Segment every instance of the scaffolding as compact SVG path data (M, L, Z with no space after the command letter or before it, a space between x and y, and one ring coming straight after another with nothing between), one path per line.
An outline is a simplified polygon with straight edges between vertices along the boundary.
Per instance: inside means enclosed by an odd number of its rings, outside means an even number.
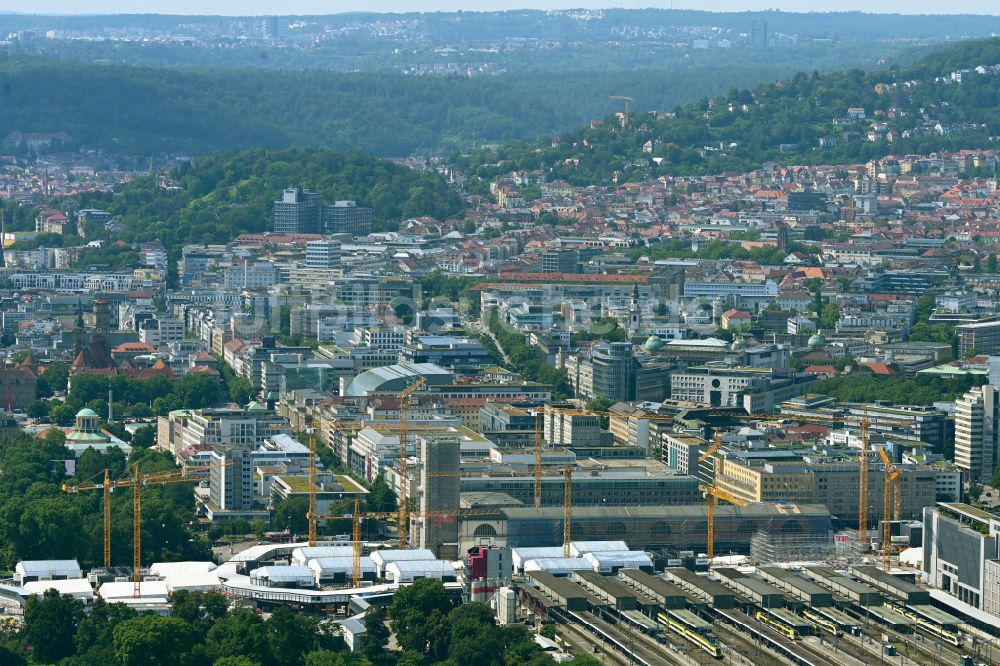
M775 534L758 530L752 535L750 545L750 560L755 565L792 562L831 562L837 558L837 543L832 532L823 534Z

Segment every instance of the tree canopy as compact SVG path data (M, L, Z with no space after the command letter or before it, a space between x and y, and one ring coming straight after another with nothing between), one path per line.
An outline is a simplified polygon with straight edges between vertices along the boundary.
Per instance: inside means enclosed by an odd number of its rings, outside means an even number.
M442 219L460 215L463 206L460 196L437 174L420 172L390 161L375 159L355 150L346 153L329 150L297 149L272 150L257 148L243 152L214 155L186 163L175 174L177 186L162 188L151 178L138 178L117 188L113 195L97 194L82 197L86 205L107 209L121 222L122 228L115 237L128 242L162 241L175 259L183 244L225 243L241 233L254 233L271 230L273 203L287 187L300 187L319 193L325 201L352 200L372 208L376 225L385 225L402 219L427 215Z
M615 117L565 133L558 143L507 143L495 149L482 149L454 159L455 165L466 168L474 177L489 178L514 169L544 169L550 176L581 185L606 184L615 178L633 181L668 176L748 171L768 161L799 164L856 164L891 154L920 153L991 146L990 129L1000 124L1000 113L995 104L1000 77L988 74L967 76L959 84L947 77L953 70L1000 62L1000 37L961 43L904 69L894 68L867 72L855 69L820 74L800 72L790 78L749 89L732 88L728 92L677 107L670 114L636 114L630 128L623 128ZM873 120L888 124L873 141L869 136ZM848 118L848 107L865 109L864 118ZM897 109L889 118L888 109Z

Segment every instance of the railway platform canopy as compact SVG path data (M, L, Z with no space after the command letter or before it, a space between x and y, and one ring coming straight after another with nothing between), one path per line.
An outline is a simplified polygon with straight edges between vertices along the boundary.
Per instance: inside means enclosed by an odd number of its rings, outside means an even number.
M664 571L664 576L667 580L676 584L684 590L689 592L700 598L707 599L715 609L731 609L736 607L738 596L734 591L718 582L697 574L687 569L681 568L670 568Z
M915 621L885 606L869 606L865 608L869 613L877 617L892 628L905 627L911 627L915 625Z
M837 573L833 568L821 566L811 566L803 569L803 574L810 579L832 590L837 594L856 604L867 607L872 606L881 606L883 602L883 595L878 590L867 584Z
M805 619L783 608L771 608L767 610L778 619L790 626L801 632L804 630L811 630L812 624Z
M921 605L911 605L908 607L917 614L934 623L944 627L955 627L960 624L963 624L961 620L953 615L931 605Z
M833 593L806 579L794 572L780 567L759 567L758 572L762 578L799 600L815 608L828 607L833 606Z
M916 585L884 571L873 566L855 566L848 569L849 574L891 596L903 600L906 604L915 605L930 604L930 591L920 588Z
M824 607L822 608L815 608L816 611L834 622L839 626L844 627L857 626L858 622L855 618L835 608L829 607Z
M623 569L618 573L622 580L653 600L653 602L665 609L686 608L688 603L689 595L674 583L669 582L658 576L650 574L638 569Z
M710 630L712 625L704 620L700 617L692 612L687 610L680 609L678 610L672 610L668 611L671 616L680 621L687 626L698 631L706 632Z

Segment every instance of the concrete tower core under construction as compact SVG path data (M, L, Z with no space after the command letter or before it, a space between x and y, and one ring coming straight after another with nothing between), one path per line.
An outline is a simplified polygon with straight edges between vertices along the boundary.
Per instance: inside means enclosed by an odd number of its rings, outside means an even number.
M456 435L436 435L418 436L419 452L421 462L420 483L417 489L418 510L411 518L411 530L413 547L429 549L439 557L457 558L458 528L458 512L460 504L460 441Z

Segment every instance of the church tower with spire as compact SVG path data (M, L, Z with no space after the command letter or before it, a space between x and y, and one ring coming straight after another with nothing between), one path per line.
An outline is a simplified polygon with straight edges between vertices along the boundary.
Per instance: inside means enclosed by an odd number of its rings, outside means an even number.
M639 289L637 283L633 283L633 290L629 307L629 328L628 332L631 338L638 335L641 324L641 315L639 301Z

